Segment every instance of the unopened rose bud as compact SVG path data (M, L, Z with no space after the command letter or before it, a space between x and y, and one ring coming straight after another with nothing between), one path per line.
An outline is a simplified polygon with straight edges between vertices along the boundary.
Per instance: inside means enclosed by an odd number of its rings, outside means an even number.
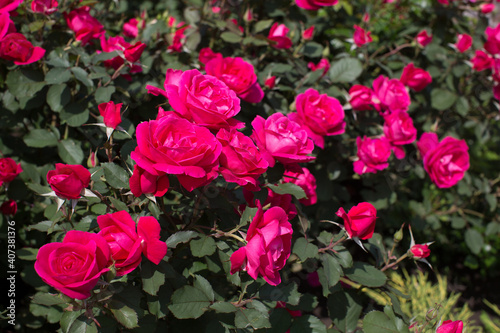
M87 164L88 168L92 168L96 167L99 163L97 156L97 151L95 152L90 151L89 157L87 161Z
M245 12L243 17L244 21L249 22L251 22L254 18L253 12L252 12L251 8L248 8Z
M16 214L17 210L17 203L13 200L9 200L5 202L0 206L0 212L5 215L10 215L12 216Z
M427 257L430 255L430 251L427 244L416 244L411 247L409 251L410 256L414 258L415 259L422 259Z
M396 243L400 242L403 238L403 231L404 223L399 230L394 234L394 238L393 239L395 243Z
M312 26L309 28L304 30L302 34L302 38L307 41L313 39L314 29L316 27Z
M276 77L274 76L270 76L272 77L267 78L264 84L264 85L270 89L273 89L275 87L276 81Z

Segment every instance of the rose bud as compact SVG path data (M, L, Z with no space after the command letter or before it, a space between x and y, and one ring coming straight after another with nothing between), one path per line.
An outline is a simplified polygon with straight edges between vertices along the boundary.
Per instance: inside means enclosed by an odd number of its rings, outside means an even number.
M268 37L268 39L275 42L276 43L271 43L271 46L278 49L287 49L291 47L292 46L292 42L290 38L286 36L288 34L289 30L290 29L285 26L285 24L280 24L276 22L277 23L274 23L270 30Z
M466 34L459 34L457 37L457 41L455 45L458 51L462 53L468 50L472 45L472 38L470 35Z
M10 215L12 216L16 214L17 210L17 205L16 201L12 200L7 200L9 201L5 201L0 207L0 212L5 215Z
M57 196L63 199L76 199L80 198L84 189L89 186L91 175L87 169L80 165L68 165L60 163L56 163L56 169L48 171L47 176L47 181L50 186Z
M353 36L353 37L355 44L359 47L365 44L369 43L373 41L372 37L370 36L371 32L367 31L360 27L356 25L354 25L354 29L355 29Z
M424 47L429 44L432 40L432 35L429 35L426 30L422 30L422 31L418 33L415 39L416 39L417 43Z
M410 248L410 252L413 258L418 259L422 259L427 257L430 255L430 251L427 244L417 244L415 245L414 245Z
M116 104L112 101L108 102L99 104L98 107L100 114L104 119L104 123L107 127L111 128L116 129L121 122L121 107L123 103Z
M377 215L376 217L377 212L374 206L367 202L362 202L355 206L350 209L348 213L345 212L344 208L340 207L336 214L344 220L344 224L346 231L350 238L357 238L365 240L370 238L373 236Z

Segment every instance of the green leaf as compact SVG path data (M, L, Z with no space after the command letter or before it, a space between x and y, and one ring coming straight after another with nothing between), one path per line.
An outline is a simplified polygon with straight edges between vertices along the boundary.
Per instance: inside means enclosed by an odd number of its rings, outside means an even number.
M59 294L51 294L44 292L37 292L32 298L32 302L38 304L49 306L51 306L59 304L65 304L68 302L59 297Z
M106 52L98 53L94 53L91 60L93 64L96 64L102 61L109 60L119 55L117 51L112 51L114 52Z
M484 240L482 236L477 230L473 229L467 229L465 233L465 241L472 253L476 254L476 255L480 253L482 248L484 244Z
M344 271L347 277L353 281L369 287L379 287L384 285L387 279L387 277L384 273L377 269L373 266L363 262L354 262L353 267L349 268Z
M214 302L210 307L210 309L212 309L219 313L229 313L236 312L239 308L233 305L232 303L228 302Z
M89 77L89 73L83 69L79 67L73 67L72 66L71 71L77 80L81 82L86 86L88 87L92 87L94 86L93 82Z
M307 56L312 58L316 58L321 56L323 51L323 47L321 44L314 42L307 42L304 46L302 53Z
M118 322L127 328L131 329L138 326L138 317L136 311L119 301L113 299L108 303L108 307L111 311Z
M43 81L43 73L23 69L21 70L17 70L11 71L7 74L6 83L10 92L18 99L25 97L32 97L47 84Z
M72 103L64 107L60 112L60 117L62 121L72 127L78 127L84 124L88 121L89 115L89 110L84 108L84 105L77 103Z
M201 290L192 286L187 285L175 291L172 296L171 303L168 307L175 317L179 319L186 319L191 318L195 319L201 316L207 309L210 306L211 302L210 298Z
M269 320L269 316L268 312L262 312L258 310L254 309L244 308L240 308L235 317L235 326L238 328L243 328L252 327L253 329L266 328L272 328Z
M320 254L320 258L322 262L327 283L329 288L335 286L338 282L343 274L342 268L339 262L332 255L328 254Z
M68 311L64 312L61 318L60 323L61 329L63 333L67 333L70 332L70 329L72 325L78 317L82 314L84 310L81 310L77 311Z
M226 31L221 34L221 39L229 43L238 43L242 41L242 37L232 32Z
M88 318L84 313L77 318L75 320L69 328L68 333L97 333L98 331L96 323L90 318Z
M109 199L114 207L117 211L126 210L124 211L129 211L129 210L126 203L125 203L121 200L117 198L111 197L109 197Z
M190 242L190 246L191 250L193 256L199 257L203 257L211 255L216 251L216 244L213 238L207 236L203 236L199 239L197 239Z
M70 90L66 84L55 84L49 87L47 94L46 100L51 109L56 112L60 112L66 104L70 103L71 97Z
M363 331L366 333L400 333L400 330L397 329L396 325L387 315L382 312L378 311L373 311L368 313L363 320Z
M442 111L448 109L454 104L457 99L457 95L450 91L445 89L433 89L431 92L431 104L432 108Z
M281 301L294 306L298 305L302 294L298 292L298 287L296 283L290 283L285 286L283 283L277 286L272 286L266 283L259 291L259 297L261 300L276 301Z
M178 244L188 242L199 235L197 232L193 231L177 231L177 232L173 234L167 239L166 243L168 248L176 248Z
M64 163L71 164L81 164L84 158L84 154L81 148L80 143L70 139L69 139L58 142L58 153Z
M318 258L318 247L315 245L310 243L304 238L298 238L295 242L292 252L298 255L301 260L304 261L309 258Z
M290 333L327 333L327 329L324 323L318 318L312 315L304 315L294 319L292 325L290 329Z
M143 290L151 295L157 295L160 288L165 282L165 274L156 269L151 262L148 261L141 264L141 276L143 284Z
M342 267L347 268L352 267L353 261L352 257L349 251L343 247L339 248L341 249L334 248L335 252L334 255L338 260Z
M114 188L118 188L118 189L122 188L129 189L129 174L123 168L116 164L111 162L110 162L100 164L103 167L106 180L106 182Z
M209 281L207 280L203 277L195 274L194 277L194 281L193 286L203 292L211 302L213 302L215 298L214 290L213 289Z
M307 197L304 190L299 186L295 184L291 183L280 183L282 184L275 185L271 184L267 185L272 191L276 193L281 195L286 194L290 194L292 195L299 200Z
M110 86L106 87L98 87L95 93L95 99L98 104L103 103L109 102L111 99L112 94L115 92L116 88L114 86Z
M63 229L53 221L47 220L46 221L42 221L37 223L33 225L28 226L26 229L29 231L33 230L37 230L43 232L51 233L53 231L58 231Z
M345 82L350 83L357 79L362 72L363 68L361 63L358 59L352 58L343 58L335 62L334 62L330 69L328 74L332 82Z
M257 22L254 27L254 33L256 34L268 28L273 24L274 20L273 19L270 19L266 20L262 20Z
M245 225L252 221L256 214L258 210L259 209L255 207L251 207L247 206L243 212L243 213L240 219L239 225Z
M29 132L24 138L24 142L25 142L27 146L31 147L40 148L52 146L57 146L58 142L56 135L52 132L48 130L44 129L34 129Z
M45 76L45 82L50 85L61 84L68 81L71 77L71 72L69 69L61 67L55 67L57 68L52 68Z
M16 252L16 254L18 258L23 260L32 261L36 260L37 252L38 254L38 250L39 249L35 248L24 247L19 249Z
M339 330L343 332L351 332L355 330L363 308L360 303L360 301L355 293L348 290L346 291L343 290L328 296L328 310L331 318Z

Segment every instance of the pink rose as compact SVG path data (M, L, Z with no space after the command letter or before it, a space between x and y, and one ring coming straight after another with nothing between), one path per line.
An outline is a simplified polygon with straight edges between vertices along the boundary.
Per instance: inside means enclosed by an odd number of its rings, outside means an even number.
M251 136L256 143L264 157L272 168L275 164L275 159L284 164L293 164L312 161L316 158L309 155L314 150L314 143L308 136L307 132L301 128L301 126L280 113L274 113L266 119L258 116L252 121L253 131Z
M202 49L201 48L198 59L201 64L205 65L211 60L214 58L218 57L222 57L222 54L220 53L215 53L211 48L207 47Z
M425 258L429 256L431 252L430 251L427 244L414 244L410 249L411 255L412 253L413 258L417 259L421 259Z
M140 22L137 18L133 18L124 23L123 28L123 34L128 37L133 38L137 38L137 37L139 33L139 28L144 29L145 27L145 22L144 20L140 20Z
M362 111L371 110L373 107L377 109L379 108L380 101L378 99L372 89L362 85L354 85L349 89L350 100L349 102L354 110Z
M216 136L222 146L222 150L220 158L220 166L219 171L227 182L233 182L242 186L246 186L250 189L258 190L258 184L257 178L264 173L265 173L268 167L268 163L263 157L251 139L235 129L228 130L221 129Z
M388 167L389 163L387 162L391 153L391 145L389 140L384 137L371 139L365 136L362 140L359 136L356 141L358 149L357 153L358 159L354 163L354 172L359 174L370 173L375 173Z
M196 125L180 117L173 112L167 112L159 119L141 123L137 126L136 133L138 146L131 154L131 158L145 171L154 176L160 177L166 174L176 175L181 185L189 191L207 184L218 176L217 170L222 147L215 137L207 128Z
M484 47L490 54L495 55L500 53L500 22L496 27L492 28L493 27L487 27L485 31L485 32L487 36L487 40L484 44Z
M16 10L23 1L24 0L4 0L0 2L0 14L3 13L7 13Z
M309 62L307 66L309 66L307 67L313 71L323 69L323 73L322 76L326 75L328 72L330 68L330 64L328 60L324 58L323 58L317 63L319 64L314 64L313 62Z
M353 37L355 44L359 47L365 44L369 43L373 41L372 37L370 36L371 32L367 31L366 31L362 28L356 25L354 25L354 32Z
M164 195L168 190L170 184L169 179L167 174L160 172L156 175L150 173L141 168L135 164L133 173L129 180L130 189L134 196L139 197L143 194L151 194L156 197L160 197Z
M148 92L157 95L161 94L167 97L170 104L175 111L184 118L192 122L216 131L221 128L228 129L232 127L240 128L244 127L244 124L232 118L241 111L240 101L235 92L228 87L225 83L213 76L201 74L198 70L191 70L185 71L168 69L164 85L165 89L164 91L158 88L147 85Z
M105 239L97 234L74 230L69 230L65 236L62 242L57 242L46 244L39 249L34 267L36 271L45 283L50 285L69 297L81 300L85 299L91 296L91 291L97 283L101 275L109 271L110 261L110 249Z
M495 4L491 3L484 3L480 5L480 9L483 14L487 14L491 12L495 9Z
M39 60L43 57L45 53L45 49L37 46L33 46L31 42L27 40L25 36L19 33L7 33L4 37L0 39L0 58L12 61L17 65L25 65L30 64Z
M4 157L6 158L0 158L0 186L4 183L9 183L13 181L23 170L20 163L18 164L12 159L8 157Z
M454 1L452 0L436 0L441 4L448 5L449 3L449 1Z
M300 172L291 171L289 170L285 171L283 178L283 183L292 183L301 187L304 191L307 197L298 201L307 206L315 204L317 202L316 185L316 180L314 176L310 172L307 168L303 167Z
M285 24L280 24L276 22L272 26L269 33L268 38L270 40L274 42L275 43L271 43L271 46L278 49L287 49L291 47L292 43L291 39L287 36L289 30L290 29L285 26Z
M91 39L95 39L100 37L104 32L104 28L100 22L89 14L90 8L91 7L85 6L72 10L69 14L65 13L64 16L69 28L75 32L76 40L80 40L83 46L89 43Z
M416 140L417 132L416 128L414 127L412 118L410 117L408 113L400 111L391 114L384 117L385 122L383 129L385 137L389 140L393 148L395 155L398 159L402 159L405 155L405 151L401 146L406 144L410 144Z
M432 82L432 78L429 73L423 69L414 66L413 63L411 63L404 67L400 80L404 85L405 85L411 88L417 92L423 90L426 86Z
M131 68L130 72L135 73L142 72L142 67L138 65L132 65L137 62L138 62L143 52L147 45L141 42L137 42L133 45L132 45L125 41L123 37L119 36L115 37L110 37L107 41L104 35L101 35L100 40L101 47L104 52L109 52L118 51L119 55L111 59L105 60L104 63L105 66L110 67L116 70L122 66L126 60L131 63L129 66Z
M463 323L461 320L455 321L448 320L446 321L445 321L437 328L436 333L462 333L463 329Z
M91 175L87 169L80 165L68 165L60 163L56 163L56 169L48 171L47 176L47 181L50 186L57 196L63 199L79 199L81 196L84 189L89 186Z
M493 58L488 55L488 54L481 50L476 50L475 55L471 60L473 67L474 70L480 71L491 68L493 65Z
M295 0L296 3L298 7L309 10L317 10L323 7L328 6L333 6L337 4L339 0Z
M324 136L340 135L345 132L345 115L342 106L338 100L325 94L321 94L315 89L309 88L303 93L296 96L296 105L297 113L290 113L288 118L303 126L301 127L306 131L308 135L319 148L324 148Z
M404 85L400 80L396 79L390 79L381 75L373 81L373 89L375 94L380 101L382 109L382 113L390 113L400 111L407 111L411 102L409 94Z
M445 137L440 143L436 134L428 132L423 134L417 144L419 150L423 159L424 168L429 175L432 181L440 188L447 188L453 186L461 180L470 166L469 161L468 147L465 141L456 139L452 137Z
M16 201L11 199L4 202L0 207L0 212L5 215L10 215L12 216L16 214L17 210L17 205Z
M276 76L271 76L266 79L264 84L267 88L272 89L275 87L276 83Z
M348 213L345 212L344 208L340 207L336 214L344 220L344 224L346 231L350 238L358 238L364 240L371 238L373 236L377 215L376 217L377 212L374 206L367 202L362 202L355 206L350 209Z
M151 216L144 216L139 218L136 231L136 224L128 212L124 211L118 211L118 212L97 216L97 222L101 231L97 234L104 238L108 244L111 251L111 256L114 261L117 276L122 276L131 272L139 265L142 259L142 252L151 261L157 265L165 257L167 250L167 246L165 242L160 241L160 234L161 228L157 220Z
M31 8L33 12L41 13L47 15L49 15L57 11L58 4L57 0L33 0L31 4Z
M228 57L216 56L205 64L206 74L214 76L223 82L238 95L238 97L250 103L258 103L264 98L264 93L258 82L253 65L245 61L239 57Z
M416 39L417 43L424 47L429 44L432 40L432 35L429 35L426 30L422 30L422 31L418 33L415 39Z
M458 35L457 36L457 41L455 45L458 51L462 53L468 50L472 45L472 38L470 35L466 34L460 34Z
M116 104L112 101L106 103L102 103L98 105L98 109L100 114L104 119L104 123L107 127L111 128L116 129L121 122L121 108L123 103Z
M231 266L231 274L244 269L252 278L257 279L260 274L268 284L275 286L281 284L281 278L279 272L284 266L291 253L291 242L293 230L285 212L281 207L272 207L264 212L259 202L258 204L258 210L249 227L246 238L247 244L236 251L230 256Z
M315 26L314 25L306 29L302 32L302 38L307 41L312 39L313 38Z
M168 38L169 44L167 48L168 53L169 52L181 52L183 48L183 46L185 42L186 36L183 32L190 26L185 24L185 22L179 22L173 33L169 34ZM173 27L173 22L171 27ZM175 22L175 19L172 21Z

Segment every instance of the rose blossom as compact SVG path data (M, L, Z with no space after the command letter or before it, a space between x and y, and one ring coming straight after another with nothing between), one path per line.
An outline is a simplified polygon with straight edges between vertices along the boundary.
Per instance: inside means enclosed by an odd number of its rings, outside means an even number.
M330 64L328 60L324 58L323 58L317 63L319 64L314 64L313 62L309 62L307 66L309 66L307 67L313 71L323 69L323 73L322 76L326 75L328 72L330 68Z
M220 166L219 171L227 182L233 182L243 186L247 186L251 189L258 190L258 183L257 178L267 170L269 164L263 157L251 139L235 129L228 130L221 129L216 136L222 146L222 150L220 158Z
M115 37L110 37L107 41L103 34L100 38L101 49L105 52L109 52L118 51L119 55L111 59L105 60L104 63L105 66L110 67L116 70L123 66L126 59L129 63L128 65L130 68L130 73L137 73L142 72L142 68L140 65L136 64L139 60L143 52L147 45L141 42L137 42L133 45L132 45L125 41L123 37L119 36Z
M455 321L448 320L446 321L445 321L437 328L436 333L462 333L463 329L463 323L461 320Z
M432 40L432 35L429 35L426 30L422 30L422 31L418 33L415 39L416 39L417 43L424 47L429 44Z
M80 198L84 189L89 186L91 175L87 169L80 165L68 165L60 163L56 163L56 169L48 171L47 176L47 181L50 186L57 196L63 199L76 199Z
M472 45L472 38L470 35L466 34L460 34L458 35L457 36L457 41L455 45L455 46L458 50L458 51L462 53L468 50Z
M411 88L417 92L423 90L426 86L432 82L432 77L428 72L421 68L416 67L411 63L405 66L401 75L400 80L403 84Z
M480 9L483 14L487 14L491 12L495 9L495 4L491 3L484 3L480 5Z
M58 2L55 0L33 0L31 4L31 8L33 12L42 13L42 14L49 15L57 11Z
M6 158L0 158L0 186L4 183L9 183L13 181L23 170L20 163L18 164L12 159L8 157L4 157Z
M39 60L43 57L45 53L45 49L37 46L33 46L31 42L27 40L25 36L19 33L9 33L4 36L0 36L0 58L12 61L17 65L25 65L30 64ZM3 33L6 29L2 29Z
M370 173L375 173L388 167L388 162L391 152L391 146L389 140L384 137L371 139L365 136L362 140L359 136L356 141L358 149L357 154L358 160L354 162L354 172L359 174Z
M206 73L216 77L222 81L239 96L238 97L250 103L258 103L264 98L264 93L258 82L253 65L239 57L227 57L217 56L217 55L205 64Z
M123 103L116 104L112 101L106 103L102 103L98 105L98 109L100 114L104 119L104 123L107 127L111 128L116 129L121 122L121 108Z
M473 67L474 70L480 71L491 68L493 65L493 58L491 58L488 54L481 50L476 50L475 55L471 60Z
M257 279L260 274L265 281L274 286L281 284L281 278L279 272L284 266L291 253L291 242L293 230L285 212L281 207L272 207L264 213L262 207L258 201L258 210L249 227L246 238L247 244L236 251L230 256L231 266L231 274L244 269L252 278Z
M410 249L411 254L413 258L417 259L421 259L425 258L429 256L431 252L430 251L427 244L414 244Z
M278 194L269 188L268 189L268 194L266 199L263 205L264 207L268 206L272 207L276 206L281 207L285 211L287 215L289 220L292 220L297 214L297 210L295 205L293 202L293 198L291 194ZM254 199L254 193L247 189L243 187L243 195L247 203L247 206L252 207L256 207Z
M315 27L314 25L306 29L302 32L302 38L307 41L312 39L313 37Z
M316 180L314 176L307 168L303 167L299 172L289 170L285 171L283 178L283 183L292 183L301 187L304 191L306 195L306 198L301 199L298 201L307 206L315 204L317 202L316 185Z
M484 44L484 49L485 47L486 51L493 55L499 54L500 52L500 22L496 27L492 28L493 27L487 27L485 31L485 32L487 36L487 40Z
M360 27L356 25L354 25L354 32L353 37L355 44L359 47L365 44L369 43L373 41L372 37L370 36L371 32L367 31Z
M69 28L75 32L76 40L80 40L83 46L89 43L91 39L95 39L100 37L104 32L104 28L100 22L89 14L90 8L91 7L85 6L72 10L69 14L63 13Z
M16 10L23 1L24 0L4 0L0 2L0 14L5 13L7 13Z
M319 148L324 148L324 136L340 135L345 132L345 115L342 106L338 100L325 94L321 94L315 89L309 88L303 93L296 96L296 105L297 113L293 113L289 114L289 119L301 124L303 129L305 129L308 135Z
M222 57L222 54L220 53L215 53L211 48L207 47L202 49L201 48L198 59L200 63L204 65L214 58L219 56Z
M235 92L228 87L225 83L213 76L209 75L203 75L197 69L184 71L168 69L166 74L166 78L164 83L165 91L149 85L146 87L149 93L157 96L161 94L165 96L174 110L184 118L192 122L216 131L221 128L229 129L230 127L243 128L244 124L232 118L241 111L240 101Z
M286 36L289 30L290 29L285 26L285 24L280 24L276 22L272 25L268 37L269 40L276 42L275 43L271 43L271 46L278 49L287 49L291 47L292 46L292 42L290 38Z
M139 265L142 259L142 252L151 261L157 265L165 257L167 250L167 246L165 242L160 241L160 235L161 227L157 220L151 216L144 216L139 218L136 231L136 224L130 215L127 211L118 211L118 212L97 216L97 222L101 231L97 234L104 238L110 247L111 256L114 261L117 276L122 276L131 272Z
M110 250L106 241L102 236L92 233L74 230L69 230L65 236L62 242L57 242L45 244L39 249L34 266L35 270L45 283L50 285L69 297L81 300L85 299L91 296L91 291L97 283L101 275L109 271L110 259Z
M301 126L280 113L274 113L266 119L258 116L252 121L253 131L251 136L256 143L264 157L268 162L270 167L275 166L275 159L284 164L292 164L312 161L316 158L308 155L314 150L314 143L308 136L307 132L301 128Z
M137 126L136 133L138 146L131 154L131 158L136 162L138 166L150 174L159 177L165 174L176 175L181 185L189 191L209 183L218 176L217 170L222 147L213 134L206 128L194 124L172 112L166 112L156 120L141 123Z
M413 121L409 114L405 112L399 111L386 116L384 118L385 121L383 129L385 137L389 140L393 148L395 155L399 160L405 157L405 152L401 145L409 144L416 140L417 131L413 124Z
M145 22L144 20L140 20L140 22L137 18L133 18L124 23L123 28L123 34L128 37L132 38L136 38L138 36L139 32L139 27L144 30L145 26Z
M5 215L10 215L12 216L16 214L17 210L17 205L16 201L11 199L4 202L0 207L0 212Z
M377 109L379 108L380 101L378 99L372 89L362 85L354 85L349 89L350 100L349 102L354 110L363 111L369 110L373 107Z
M461 180L470 166L469 161L468 147L465 141L456 139L452 137L445 137L440 143L436 133L430 133L428 132L423 134L417 144L419 150L423 158L424 168L429 175L432 181L440 188L447 188L453 186Z
M407 111L411 102L409 94L404 85L400 80L396 79L390 79L382 75L381 74L378 78L373 81L373 89L375 94L380 101L382 109L382 113L388 113L400 111Z
M162 172L159 172L155 175L152 174L146 171L137 165L135 165L133 173L129 180L130 189L134 196L139 197L143 194L151 194L156 197L161 197L167 192L170 185L168 175Z
M337 4L339 0L295 0L296 3L298 7L309 10L317 10L323 7L328 6L333 6Z
M355 206L350 209L348 213L345 212L344 208L340 207L336 214L344 220L344 224L346 231L350 238L357 238L365 240L370 238L373 236L377 215L376 217L377 212L374 206L367 202L362 202Z
M168 38L169 44L167 48L168 53L169 52L180 52L182 51L184 42L185 42L186 36L183 32L190 26L185 24L185 22L179 22L173 33L169 34ZM175 18L170 18L174 20L168 25L172 28L175 23Z
M264 84L267 88L272 89L275 87L276 81L276 76L271 76L266 79Z

